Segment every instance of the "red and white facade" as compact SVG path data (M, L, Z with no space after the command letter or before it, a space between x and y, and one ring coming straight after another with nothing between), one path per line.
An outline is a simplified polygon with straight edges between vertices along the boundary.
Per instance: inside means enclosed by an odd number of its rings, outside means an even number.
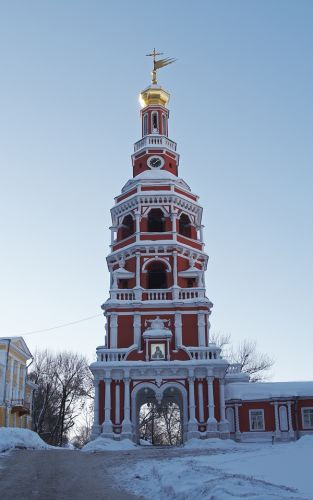
M153 83L140 94L143 107L141 111L142 137L134 146L132 158L133 178L126 183L112 208L111 249L107 262L111 277L110 296L102 307L107 321L105 345L97 348L97 361L91 365L95 386L95 412L93 437L130 438L138 442L138 423L140 406L153 397L160 402L165 398L170 398L180 406L184 441L192 437L233 437L239 440L252 432L251 436L275 434L278 439L283 431L288 433L288 438L294 438L299 421L295 414L299 409L299 396L296 407L290 397L266 397L262 403L247 391L242 388L263 386L267 384L249 384L247 375L242 373L239 366L230 364L220 356L220 349L210 342L210 316L213 303L206 297L205 274L208 258L204 250L202 218L202 209L198 202L198 197L178 175L179 157L175 142L168 137L169 111L167 107L170 95L161 87ZM313 383L308 386L304 404L308 408L312 407L312 432L313 428ZM249 410L264 410L260 414Z

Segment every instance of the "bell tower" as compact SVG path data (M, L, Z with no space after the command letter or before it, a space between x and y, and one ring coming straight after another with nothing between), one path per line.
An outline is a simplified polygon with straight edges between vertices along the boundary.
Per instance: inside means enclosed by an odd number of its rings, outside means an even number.
M180 407L184 441L193 437L229 436L228 423L225 416L224 386L229 363L220 357L220 349L210 342L210 313L213 305L206 295L204 275L207 267L208 257L204 250L202 218L202 208L198 202L198 197L178 174L179 157L176 144L168 135L170 93L157 84L156 70L174 61L170 59L155 60L155 50L151 84L140 93L142 136L135 144L132 156L133 176L123 187L112 209L111 246L107 261L110 277L109 297L102 307L106 321L105 345L97 348L97 361L91 365L95 384L95 419L92 436L139 439L139 409L148 394L159 402L173 395Z

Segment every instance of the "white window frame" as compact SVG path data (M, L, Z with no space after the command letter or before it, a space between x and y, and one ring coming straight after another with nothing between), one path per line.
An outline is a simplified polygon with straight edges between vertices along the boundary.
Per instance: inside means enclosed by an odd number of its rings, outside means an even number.
M143 136L148 135L148 115L146 112L143 117Z
M306 410L310 410L312 413L313 415L313 407L303 407L302 409L301 407L302 421L302 428L305 429L313 429L313 416L312 419L312 425L305 424L304 418L304 414Z
M261 431L265 431L265 424L264 409L250 409L249 412L249 419L250 431L255 432ZM262 428L254 429L252 427L252 413L255 412L261 412L262 416Z

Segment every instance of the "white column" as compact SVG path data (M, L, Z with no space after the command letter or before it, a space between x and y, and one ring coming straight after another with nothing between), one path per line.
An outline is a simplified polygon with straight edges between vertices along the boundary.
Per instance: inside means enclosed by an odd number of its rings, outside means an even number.
M171 215L172 225L173 241L176 241L177 239L177 231L176 227L177 215L176 213L172 213Z
M117 340L118 322L118 317L116 314L112 314L110 317L110 348L117 348Z
M102 425L102 434L112 434L112 430L111 411L111 378L106 377L108 378L105 378L105 405L104 412L105 416L104 421Z
M94 407L94 420L92 430L91 439L95 439L100 434L101 430L101 428L99 420L99 389L100 391L99 383L99 379L95 378L94 379L94 388L95 392Z
M173 282L174 286L177 286L177 280L178 282L177 275L177 251L173 251Z
M195 416L195 402L194 387L194 383L195 379L193 375L190 375L188 379L189 387L189 411L188 432L188 439L192 438L193 437L198 437L199 434L198 429L198 423Z
M124 437L129 437L131 436L132 428L130 417L130 379L126 376L124 379L124 419L122 425L122 433Z
M175 313L175 348L178 349L182 346L182 317L181 313Z
M115 423L116 425L120 424L120 385L118 384L116 384L115 391Z
M13 380L14 364L14 360L15 359L11 358L10 365L10 377L9 388L7 396L7 400L10 401L13 399L12 393L13 389Z
M198 392L199 410L199 417L200 423L203 423L204 421L204 414L203 395L203 384L204 383L200 382L198 384Z
M16 383L15 395L15 399L24 399L25 394L22 394L20 384L20 371L21 365L19 362L17 365Z
M136 312L133 317L133 321L134 337L134 345L135 343L138 347L140 351L141 349L141 318L140 314L136 314Z
M111 228L110 226L111 234L111 245L113 245L114 241L115 237L114 239L116 227L112 226Z
M214 396L213 385L214 377L210 376L207 377L208 391L208 410L207 431L210 432L216 432L217 428L217 422L215 418L215 411Z
M204 226L202 225L200 225L200 240L203 244L204 241L203 236L203 232Z
M206 345L205 336L205 318L204 313L198 313L198 340L199 346L204 346Z
M140 270L141 272L140 265L140 252L136 252L136 288L139 289L140 289L141 284L140 281ZM139 295L139 290L135 291L136 300L141 300L141 295Z
M288 417L289 433L290 437L294 437L294 431L292 421L292 416L291 401L289 401L287 402L288 412Z
M140 223L141 217L139 212L138 211L135 215L136 229L136 240L137 242L140 238Z
M225 380L223 379L219 379L219 384L220 392L219 390L220 402L220 415L219 430L223 432L229 432L229 425L227 419L226 421L225 408Z
M274 402L274 406L275 420L275 434L276 438L279 438L280 436L279 416L278 411L278 402Z

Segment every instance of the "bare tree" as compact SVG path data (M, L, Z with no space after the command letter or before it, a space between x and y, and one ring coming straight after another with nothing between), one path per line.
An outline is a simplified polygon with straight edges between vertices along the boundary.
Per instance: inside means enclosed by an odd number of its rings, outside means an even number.
M78 425L75 425L76 431L74 436L72 440L71 440L74 445L78 448L82 448L86 443L90 441L91 431L92 431L94 407L93 402L91 404L87 404L83 410L82 410Z
M30 377L38 386L34 399L34 428L44 440L55 445L62 446L67 440L69 432L75 424L75 420L92 396L92 376L88 366L87 360L82 356L71 352L63 352L54 354L46 350L35 354L34 362L32 366Z
M231 335L227 334L213 333L210 340L222 348L222 354L229 362L238 364L241 366L241 370L250 375L250 382L256 382L268 380L270 377L270 370L276 361L267 354L258 352L256 341L245 339L235 347L231 341Z
M181 444L182 436L182 431L181 412L179 406L173 402L165 402L161 404L157 404L155 401L142 406L140 410L140 421L139 428L140 438L148 441L155 445L177 445Z

